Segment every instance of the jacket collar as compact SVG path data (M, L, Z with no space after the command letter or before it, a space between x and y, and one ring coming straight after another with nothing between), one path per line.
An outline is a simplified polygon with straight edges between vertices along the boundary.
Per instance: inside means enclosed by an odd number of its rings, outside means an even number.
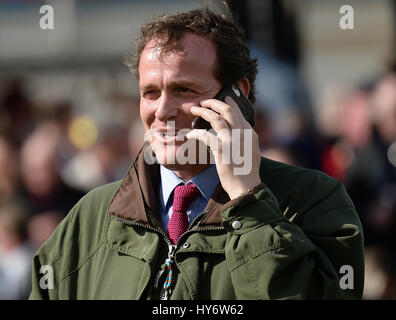
M157 163L149 164L145 161L145 153L151 150L147 141L141 149L127 174L109 205L109 213L121 218L128 219L150 224L147 214L147 210L154 212L157 218L160 220L157 202L157 191L160 175L160 167ZM208 203L205 209L206 213L200 223L200 226L215 225L221 224L221 219L220 215L223 205L227 203L230 199L228 195L219 183Z

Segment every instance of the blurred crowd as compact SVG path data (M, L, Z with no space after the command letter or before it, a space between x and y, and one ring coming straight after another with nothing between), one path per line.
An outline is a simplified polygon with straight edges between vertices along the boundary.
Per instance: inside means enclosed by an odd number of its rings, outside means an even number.
M131 160L143 142L143 131L139 120L137 100L125 99L118 101L115 111L125 122L116 124L110 120L104 125L98 124L93 117L79 114L78 108L67 102L61 102L51 105L36 105L27 92L25 79L19 77L3 80L0 86L0 272L0 299L26 299L30 293L31 281L31 267L33 254L49 237L60 222L85 193L99 185L122 178L131 164Z
M110 116L107 123L97 123L94 118L80 113L78 106L66 101L58 102L48 105L37 105L26 89L25 79L16 77L2 80L0 86L0 299L26 299L30 293L31 265L33 254L48 238L59 223L82 196L94 187L123 177L143 143L143 130L139 120L138 98L113 97L114 113L120 121L112 122ZM257 106L256 130L259 136L262 153L266 157L287 163L324 171L344 183L355 204L364 228L366 251L366 283L364 299L396 299L396 258L393 252L396 240L396 69L390 67L387 72L376 79L352 88L329 88L321 104L309 112L300 106L292 106L281 116L288 121L275 122L267 106L262 104ZM274 128L274 123L289 127L287 138L276 133L283 128Z
M394 252L396 245L396 65L388 68L384 74L351 88L333 86L327 90L320 105L316 109L313 119L306 117L307 112L300 112L301 108L295 108L288 116L293 124L293 138L284 143L267 131L261 138L263 155L276 160L305 167L321 170L343 183L352 199L362 222L366 252L366 270L364 299L396 299L396 256ZM259 131L265 130L265 124Z

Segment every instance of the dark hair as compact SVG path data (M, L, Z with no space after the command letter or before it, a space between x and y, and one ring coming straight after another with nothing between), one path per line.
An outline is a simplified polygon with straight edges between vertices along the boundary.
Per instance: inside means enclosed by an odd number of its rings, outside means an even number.
M215 44L217 58L215 76L220 83L225 86L235 83L242 78L248 78L250 85L250 89L249 99L253 104L255 101L255 86L254 84L257 72L257 59L250 58L250 51L247 45L244 31L236 22L229 11L226 16L216 12L206 7L206 8L159 16L152 22L142 26L140 35L136 42L135 50L126 55L125 63L136 76L139 77L138 69L141 53L149 41L153 39L158 40L158 45L167 50L173 50L178 42L187 33L208 37Z

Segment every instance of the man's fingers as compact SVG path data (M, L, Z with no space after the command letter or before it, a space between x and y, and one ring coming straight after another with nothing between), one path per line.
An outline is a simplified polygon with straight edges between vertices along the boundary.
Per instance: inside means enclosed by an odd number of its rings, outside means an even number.
M230 128L239 128L240 126L240 120L237 114L234 113L232 109L235 107L231 106L224 102L214 99L208 99L200 102L200 103L202 107L209 108L220 114L223 119L227 122ZM238 106L237 107L239 110Z
M215 112L215 111L202 107L197 107L193 106L190 110L193 115L199 116L210 123L213 129L217 132L224 129L229 129L229 127L227 123L222 117L220 114Z
M229 105L233 108L236 115L242 127L243 128L247 129L251 127L250 125L243 115L238 105L232 98L227 96L225 99L225 103Z
M189 132L186 134L187 139L195 139L203 143L209 147L210 147L212 151L217 150L217 139L216 135L211 132L204 129L194 129Z

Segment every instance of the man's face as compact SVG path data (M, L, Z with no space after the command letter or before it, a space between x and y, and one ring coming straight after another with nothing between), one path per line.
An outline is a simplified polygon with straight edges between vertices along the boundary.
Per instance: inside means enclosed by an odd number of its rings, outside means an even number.
M208 38L187 33L178 44L178 49L167 52L162 52L153 39L146 46L141 55L139 67L140 83L139 87L140 93L140 114L145 130L151 130L150 144L157 158L158 162L173 170L182 168L176 161L176 153L185 140L177 141L175 137L164 136L161 132L165 132L173 124L176 132L186 128L191 129L191 124L194 117L190 112L191 106L199 106L200 100L213 98L222 86L215 77L216 52L214 46Z

